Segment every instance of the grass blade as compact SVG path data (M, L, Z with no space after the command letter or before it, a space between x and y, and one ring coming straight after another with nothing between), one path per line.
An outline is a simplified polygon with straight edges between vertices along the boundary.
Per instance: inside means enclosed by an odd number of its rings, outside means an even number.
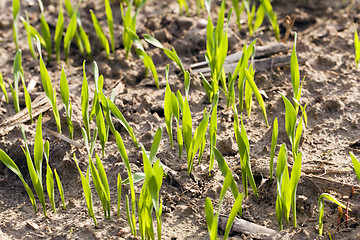
M14 82L14 86L13 88L11 84L11 90L13 98L15 110L17 114L20 110L19 99L19 92L18 87L21 74L21 68L22 64L21 55L22 53L20 48L19 50L17 50L13 65L13 72Z
M54 172L56 180L60 195L63 206L63 209L66 210L65 200L64 196L64 192L63 187L57 172L55 168L54 171Z
M245 72L247 80L260 106L267 128L269 126L267 118L265 105L262 97L256 85L252 75L250 73L246 68L245 71Z
M77 8L74 13L71 16L71 18L66 31L64 39L64 44L65 58L66 64L68 64L68 60L70 49L71 42L75 35L77 27L77 21L76 16ZM66 6L66 2L65 0L65 4Z
M111 8L109 1L110 0L105 0L105 11L107 19L107 22L109 29L111 44L112 53L113 52L115 52L114 36L113 23L113 16Z
M86 131L87 139L90 139L90 130L89 121L90 123L89 114L89 95L88 91L89 91L88 87L88 83L85 70L85 59L83 62L83 79L81 95L81 103L82 117L84 125Z
M100 42L105 50L108 59L110 55L110 49L108 41L101 27L101 26L98 21L96 15L92 12L94 11L90 10L91 16L95 31L100 41Z
M41 48L40 43L38 38L36 36L37 40L37 45L40 57L40 72L42 83L45 93L51 104L54 116L57 126L58 132L61 133L61 126L60 117L56 102L56 92L52 85L50 77L42 57L41 54Z
M79 166L74 152L73 158L78 169L81 179L83 189L88 210L89 215L93 218L95 226L97 226L97 222L95 216L95 214L93 208L92 195L88 179L84 176ZM89 174L86 175L89 176Z
M72 117L72 107L71 102L69 99L69 90L68 83L65 72L64 67L62 67L60 83L60 90L62 102L63 102L67 118L67 120L69 131L70 138L73 139L73 124L71 119Z
M1 72L0 73L0 87L3 93L5 98L5 102L8 103L9 101L5 85L3 80L3 76Z
M55 31L54 39L55 47L55 51L58 64L60 61L60 46L62 38L64 27L64 19L62 7L62 0L60 0L59 8L59 12L56 26ZM30 46L30 43L29 44Z
M13 0L12 3L13 23L12 21L13 34L13 38L15 43L16 49L17 51L18 49L18 28L17 23L18 15L20 11L21 6L20 4L20 0Z
M21 66L21 71L20 76L23 86L25 99L25 103L26 107L27 107L31 122L33 122L32 111L31 98L29 93L26 87L25 81L24 78L23 69Z
M43 5L41 0L38 0L39 5L41 12L41 16L40 20L41 26L41 32L43 37L46 44L46 48L47 54L48 59L47 64L49 64L51 59L52 46L51 42L51 38L50 29L48 24L46 20L45 21L44 10Z
M272 139L271 146L270 163L270 182L272 182L273 176L273 165L275 153L276 147L278 136L278 121L276 117L273 123Z
M5 166L7 167L14 173L19 177L23 184L27 192L33 207L35 212L37 212L36 203L34 195L32 191L28 185L25 181L19 169L12 159L1 149L0 150L0 159Z
M356 175L360 182L360 164L356 157L355 156L351 151L350 153L351 159L353 164L354 170L356 174Z
M117 197L117 217L121 216L120 215L120 211L121 199L122 181L121 176L118 172L117 185L117 194L118 192Z

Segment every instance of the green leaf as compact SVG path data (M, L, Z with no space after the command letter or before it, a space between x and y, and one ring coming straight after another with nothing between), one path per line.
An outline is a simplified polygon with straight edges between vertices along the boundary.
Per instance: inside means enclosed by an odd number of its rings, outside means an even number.
M291 72L291 78L294 96L297 99L299 91L300 83L300 76L299 72L298 61L296 51L296 44L297 36L295 31L294 40L294 44L291 56L290 68Z
M21 68L22 64L21 55L22 52L20 48L16 53L13 65L13 71L14 83L14 87L11 86L12 90L12 94L16 113L17 113L20 111L19 98L19 92L18 88L19 82L21 75Z
M20 76L23 86L25 99L25 103L28 110L31 122L33 122L32 112L31 99L30 95L26 87L25 81L24 78L23 69L21 66L21 71Z
M233 222L238 212L241 211L242 207L243 193L239 194L234 203L229 216L226 226L224 235L223 240L226 240L229 235L231 229L233 224Z
M34 59L37 59L37 57L35 53L34 48L32 41L32 37L33 37L31 33L29 21L29 19L27 11L25 11L26 20L27 24L24 24L24 26L27 32L27 37L29 48L31 54ZM23 21L26 21L21 17L19 18Z
M150 162L154 162L158 148L159 147L162 135L162 129L163 128L159 127L155 134L151 148L150 153L150 154L149 158Z
M40 184L42 181L42 172L43 152L43 145L42 126L42 114L40 114L38 118L36 130L34 148L34 163L36 172L39 178Z
M76 16L77 8L74 13L71 16L71 18L65 34L64 41L64 42L65 60L68 65L68 59L70 48L70 46L71 42L75 35L77 27L77 21ZM67 6L66 4L66 0L65 2L65 6Z
M37 45L40 57L40 72L42 84L46 95L49 100L50 104L51 104L54 116L57 126L58 132L61 133L61 125L59 112L57 108L56 99L56 94L55 90L52 85L50 77L42 57L41 54L41 49L39 40L36 36L37 41Z
M356 174L356 175L360 182L360 164L356 157L355 156L351 151L350 153L351 159L353 164L354 170Z
M50 202L53 209L53 212L56 212L54 196L54 176L50 166L48 162L47 162L46 179L46 183L47 191Z
M132 128L126 120L123 115L113 102L110 99L106 98L109 108L110 111L111 109L111 113L119 120L121 125L126 129L133 141L136 147L138 148L138 143L136 138L133 132L133 130ZM113 134L115 134L114 132Z
M105 11L107 19L107 23L109 28L110 37L111 41L111 44L112 52L115 52L114 36L113 23L113 17L111 7L109 1L110 0L105 0Z
M58 63L60 60L60 46L62 38L64 27L64 19L62 7L62 0L60 0L59 8L59 12L56 26L55 31L54 39L55 45L55 50L56 56Z
M188 101L186 97L185 96L184 106L183 104L183 109L182 114L183 112L182 121L182 130L185 146L188 155L191 152L190 147L192 140L192 122L191 113Z
M83 62L83 79L81 95L81 104L82 116L84 125L86 132L87 138L90 139L90 132L89 121L90 123L89 114L89 101L88 84L85 69L85 59Z
M346 206L339 202L336 198L331 195L327 193L322 193L319 198L318 202L319 208L319 235L322 235L323 229L323 225L324 207L324 200L325 198L341 207L345 209L346 207Z
M357 30L355 25L354 41L355 55L356 68L358 68L358 67L360 60L360 43Z
M3 80L3 76L1 72L0 73L0 87L5 97L5 102L7 103L9 102L7 93L5 85Z
M63 206L63 209L66 210L65 200L64 196L64 192L62 184L58 175L56 169L54 169L54 172L56 180L60 195Z
M18 30L17 22L19 11L20 13L20 0L13 0L12 3L13 20L12 24L13 32L13 38L15 43L16 49L17 51L18 49L18 34L17 36Z
M52 46L51 42L51 38L50 29L48 24L45 19L43 6L41 0L38 0L41 12L41 19L40 17L41 29L42 35L45 41L46 45L47 55L48 59L47 63L49 64L51 59Z
M117 217L121 216L120 215L120 211L121 199L122 181L121 176L119 172L118 174L117 181Z
M90 10L91 16L95 31L99 39L105 50L108 59L110 55L110 49L108 41L101 27L101 26L98 21L95 14L94 14L92 10Z
M95 226L97 226L97 223L95 215L93 208L92 195L88 179L83 175L79 166L74 152L73 158L78 169L81 179L83 189L88 210L89 215L93 218Z
M164 113L166 128L170 140L171 148L173 148L173 142L172 125L172 117L173 113L172 102L171 93L172 93L168 82L167 82L165 91L164 104Z
M47 217L44 194L43 187L33 165L29 151L22 148L27 160L27 164L30 176L31 179L36 193L42 206L45 217Z
M271 144L270 164L270 180L272 183L273 173L273 165L275 153L277 141L278 139L278 121L276 117L273 123L272 139Z
M262 97L254 81L253 77L247 69L245 69L245 72L246 78L249 84L252 89L257 100L260 106L265 122L267 127L268 127L268 122L266 114L266 110L264 102Z
M214 148L214 153L220 169L224 178L229 172L231 173L230 169L227 164L223 157L222 156L219 150L215 147ZM234 179L233 179L230 184L230 188L233 195L236 200L239 194L239 192L237 186Z
M37 212L36 204L34 195L32 191L28 185L25 181L19 169L12 159L1 149L0 150L0 159L5 166L7 167L19 177L23 184L27 192L34 209L35 212Z
M212 203L210 199L210 198L207 197L205 201L205 209L206 221L208 228L209 233L211 236L211 229L214 218L214 212Z
M294 145L295 143L295 136L296 132L295 128L296 124L296 113L295 109L289 100L281 93L280 93L283 99L285 106L286 111L285 116L285 126L287 134L291 144Z

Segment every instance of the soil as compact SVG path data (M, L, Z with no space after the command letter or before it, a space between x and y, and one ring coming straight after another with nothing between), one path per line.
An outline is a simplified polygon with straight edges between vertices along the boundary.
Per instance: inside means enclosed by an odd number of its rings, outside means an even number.
M345 204L348 199L351 185L358 186L358 180L353 170L349 153L351 149L359 159L360 117L360 70L356 69L353 43L354 23L360 24L360 3L343 1L297 1L273 0L272 4L280 23L281 36L285 33L284 20L286 16L295 16L296 20L289 38L285 43L290 49L293 45L293 35L297 32L297 54L306 61L300 65L301 77L305 76L300 104L307 104L308 125L304 133L300 150L303 155L302 173L297 192L297 214L298 228L294 229L291 224L285 225L285 230L278 233L274 238L287 239L328 239L331 234L332 239L360 239L360 231L358 210L360 201L357 191L350 201L349 228L346 228L342 217L337 231L338 213L337 206L329 202L325 203L324 236L318 236L318 198L321 193L328 192ZM107 35L108 32L103 1L83 0L79 9L83 26L89 35L93 52L93 60L97 62L100 72L105 78L104 89L107 94L117 85L115 103L132 127L138 140L149 150L156 130L160 125L164 130L157 157L177 174L176 182L165 178L159 195L163 198L162 230L163 239L209 239L203 207L208 196L216 207L224 179L217 165L208 177L209 147L207 143L201 164L196 159L192 175L187 174L186 153L179 159L176 140L172 150L165 128L163 101L165 92L165 65L170 64L169 84L173 92L179 90L184 94L183 76L175 64L160 50L142 41L148 54L152 56L160 77L160 89L156 88L152 77L146 77L142 60L133 52L126 60L122 42L122 22L118 0L112 4L115 26L115 41L116 51L108 59L93 29L89 10L93 9ZM72 158L75 153L84 173L88 164L86 149L77 147L44 132L44 138L50 142L50 164L58 172L64 187L67 209L62 210L60 197L56 195L57 212L53 214L47 201L48 217L45 218L38 203L39 212L34 212L26 192L19 178L0 163L0 239L134 239L126 220L125 207L125 195L129 194L129 185L123 185L120 218L116 218L116 182L118 173L126 180L127 174L112 134L106 144L105 155L102 159L109 181L112 198L112 219L104 219L100 202L92 185L95 213L99 225L95 227L92 219L88 216L79 174ZM180 14L177 1L148 1L138 15L137 33L141 38L145 33L154 36L168 48L174 46L187 69L191 64L205 60L206 40L206 10L196 16L195 1L190 0L190 17ZM244 122L250 142L250 155L252 168L259 192L258 200L250 190L249 197L243 200L243 219L278 231L275 211L276 183L269 183L269 161L272 129L265 126L258 104L254 101L251 117L244 116ZM270 124L277 116L279 120L279 132L278 149L283 142L291 149L285 130L284 116L285 110L279 91L290 97L292 93L290 70L289 65L277 68L270 68L255 75L256 85L268 95L265 101ZM58 91L62 64L67 74L73 108L74 140L83 146L81 131L82 124L80 98L82 79L82 62L84 58L73 42L71 46L69 64L65 64L62 48L61 63L57 64L54 53L48 70L53 83ZM240 192L242 188L239 154L234 136L232 111L226 108L226 97L221 93L218 112L218 147L232 171ZM16 51L12 33L11 0L3 0L0 4L0 69L10 94L9 82L13 82L12 69L13 61ZM246 14L242 14L242 28L239 32L233 17L229 27L229 54L241 51L243 46L258 37L257 47L277 42L268 21L252 36L248 34ZM0 127L0 146L18 165L26 181L30 183L25 157L21 149L24 144L18 124ZM29 51L25 30L19 21L19 45L23 52L22 61L26 83L35 82L35 87L31 93L33 100L43 92L39 71L39 61L32 58ZM210 105L198 75L192 75L189 96L194 126L198 125L203 115L203 109ZM133 172L142 172L142 155L120 124L114 123L124 139ZM40 13L36 0L23 0L21 4L21 17L27 11L32 25L40 31ZM45 16L54 35L58 11L58 1L44 0ZM0 92L0 123L15 115L13 103L6 104ZM33 149L36 123L24 122L29 148ZM43 127L56 131L56 126L52 111L48 110L43 115ZM228 191L221 208L221 214L229 215L234 199ZM86 61L86 71L92 97L95 88L91 60ZM231 239L264 239L262 235L243 232L232 234ZM68 136L65 111L61 108L63 135ZM216 19L220 1L212 1L212 19ZM142 183L136 183L135 191L139 194ZM101 155L101 148L98 142L95 151ZM232 3L227 0L227 10ZM69 20L65 12L66 26ZM290 167L293 161L289 158ZM93 121L91 127L96 128Z

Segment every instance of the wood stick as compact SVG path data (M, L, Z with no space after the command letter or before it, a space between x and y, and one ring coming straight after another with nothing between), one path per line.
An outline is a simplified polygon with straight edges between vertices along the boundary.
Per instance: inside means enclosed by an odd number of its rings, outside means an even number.
M277 53L284 52L290 49L289 47L282 43L274 43L264 46L260 46L256 47L256 51L255 58L262 58L270 56ZM242 54L242 50L233 54L228 55L225 60L225 64L226 63L238 62L241 58ZM192 69L200 67L204 67L208 66L206 61L202 61L202 62L192 64L190 67Z
M261 59L255 59L254 62L254 68L256 72L262 72L271 69L283 66L287 66L290 65L291 55L283 55L281 56L277 56ZM211 73L209 67L205 67L205 68L196 69L191 72L194 73L203 73L204 77L209 77ZM224 68L226 75L230 72L232 73L236 67L237 63L231 63L227 64L224 64ZM306 60L303 58L298 58L298 62L303 64Z
M326 191L326 190L330 190L339 193L343 195L348 195L351 190L353 186L353 185L333 180L328 179L314 175L301 175L304 179L309 181L315 185L318 189L317 189L320 193L320 194ZM358 186L354 186L356 191L360 191L360 187Z
M256 234L265 235L269 237L277 234L277 231L265 227L245 220L243 219L235 218L232 227L230 231L230 233L239 233L246 232ZM228 216L223 215L219 215L219 219L218 226L221 230L225 231L227 222L228 220Z
M62 134L59 133L43 127L43 130L48 133L62 140L67 142L72 145L73 145L78 148L82 148L82 145L75 141L67 137Z

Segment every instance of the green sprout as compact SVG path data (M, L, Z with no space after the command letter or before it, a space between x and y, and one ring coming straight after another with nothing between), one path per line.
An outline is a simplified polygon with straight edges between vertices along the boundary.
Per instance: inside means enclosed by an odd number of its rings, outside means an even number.
M13 160L1 149L0 150L0 159L5 166L7 167L19 177L23 184L29 197L35 212L37 212L36 203L34 195L31 189L25 180L19 169Z
M68 14L71 19L72 17L76 18L76 27L74 27L75 23L73 22L69 25L71 34L74 28L76 30L73 36L72 34L71 37L69 41L71 41L75 36L75 41L78 47L78 48L82 54L86 53L90 59L92 58L91 53L91 46L89 40L89 38L84 29L82 25L79 11L77 10L81 2L82 1L79 1L74 11L72 6L70 0L65 0L65 7ZM65 48L65 58L67 59L68 56ZM64 46L65 44L65 38L64 40Z
M236 188L235 182L231 173L230 170L226 174L222 189L219 198L218 208L216 213L214 217L214 212L212 203L210 198L206 198L205 203L205 208L206 220L210 237L211 240L218 240L218 226L219 216L221 208L221 205L224 199L226 193L228 189L235 185ZM236 199L232 208L227 222L223 239L226 240L228 237L234 220L238 212L241 212L243 196L243 193L237 195ZM215 149L216 154L221 154Z
M0 73L0 87L3 93L5 98L5 102L8 103L9 101L5 85L3 80L3 76L1 72Z
M161 239L161 223L162 205L162 201L159 197L159 192L161 188L164 172L159 160L155 157L161 140L162 130L160 126L154 136L154 137L150 152L150 155L148 155L143 145L141 145L143 160L145 177L144 175L144 181L139 198L138 204L139 222L140 237L143 239L150 236L150 239L155 239L153 227L152 217L151 213L153 208L155 211L157 226L157 236L159 240Z
M24 90L25 102L26 107L27 107L31 122L33 122L32 111L31 98L26 86L24 76L23 69L21 66L20 71L20 76L23 86Z
M87 171L86 178L83 174L78 164L77 158L76 157L74 152L73 158L78 169L81 179L83 189L87 206L88 212L88 213L93 219L95 226L97 226L97 223L93 207L92 195L89 182L89 166Z
M177 0L179 7L180 13L183 14L184 12L185 11L188 16L190 16L189 7L187 0Z
M71 18L66 31L64 39L64 44L65 58L66 64L68 64L68 60L70 49L71 42L74 37L76 33L77 25L77 16L76 18L77 12L77 8L74 13L71 16Z
M89 161L91 174L94 185L99 198L100 198L104 212L105 217L109 219L110 219L110 193L109 186L105 170L101 161L98 155L96 154L95 153L96 161L96 167L91 158L92 157L89 157Z
M324 200L325 198L332 202L336 204L340 207L346 209L346 206L339 202L336 198L331 195L327 193L322 193L319 198L318 202L319 208L319 235L322 235L323 231L323 227L324 223L323 224L324 210Z
M60 46L63 34L64 28L64 18L62 6L62 0L60 0L59 11L57 22L55 30L54 40L56 57L58 64L60 61Z
M34 59L37 59L37 56L36 56L32 40L32 36L33 38L34 36L33 37L31 33L30 26L31 28L29 20L28 13L29 12L25 11L26 20L27 24L25 24L25 26L27 33L27 37L29 48L31 54ZM23 20L22 16L21 19Z
M210 15L210 9L208 9L207 39L207 44L206 42L207 49L205 55L206 60L211 70L211 86L205 89L211 103L213 98L218 91L219 87L219 81L221 81L223 87L225 92L227 92L226 78L224 69L223 68L228 49L228 41L227 30L230 20L232 10L231 8L228 14L227 24L224 29L225 5L225 1L222 1L221 7L219 12L217 24L214 29Z
M275 154L276 146L278 138L278 121L276 117L273 123L272 139L271 146L270 163L270 182L272 182L273 176L273 165Z
M117 217L121 216L120 215L120 211L121 199L122 181L121 176L119 172L118 174L117 183L117 194L118 192L117 197Z
M90 125L89 112L89 94L88 83L85 70L85 59L83 62L83 79L81 95L81 103L82 117L84 125L86 132L87 138L90 139L90 128L89 123Z
M172 122L172 117L174 116L176 121L177 127L177 137L179 153L179 158L181 159L182 152L183 146L183 142L182 131L180 125L180 115L179 106L182 109L183 102L182 97L180 92L178 92L179 98L177 98L175 94L171 91L170 86L168 81L169 69L169 65L167 65L165 71L165 75L167 83L166 86L164 101L164 112L166 128L167 131L169 136L171 147L172 149L173 147L173 143Z
M303 78L300 84L300 74L298 65L298 61L296 51L296 47L297 35L295 32L294 40L294 44L291 57L290 70L291 68L291 79L292 83L295 106L296 113L298 113L299 105L298 103L300 102L302 88L305 77L305 75Z
M283 99L285 106L285 122L286 132L287 134L292 147L293 158L295 159L298 153L299 149L300 142L303 129L304 115L301 118L297 126L296 125L297 120L297 116L295 108L287 98L281 93L280 93Z
M127 33L135 46L136 46L136 52L138 56L142 59L145 67L145 77L147 77L148 73L148 69L150 69L152 73L155 83L156 87L159 88L159 81L157 71L152 59L152 57L146 53L141 43L139 38L136 34L135 32L134 32L130 29L126 29Z
M277 41L279 41L279 36L280 32L279 27L277 23L277 16L273 11L270 0L260 0L260 4L257 10L255 4L252 5L251 10L249 0L243 0L243 4L246 10L248 19L248 25L250 37L254 34L255 30L259 28L262 24L263 20L265 16L265 14L268 18L275 34ZM255 10L256 12L256 18L254 23L253 25L253 20L255 16Z
M356 157L355 156L351 151L350 153L351 159L353 164L354 170L356 174L356 175L360 182L360 164Z
M185 71L186 72L181 60L178 55L175 49L172 46L172 50L167 49L155 38L149 35L145 34L144 37L145 40L149 43L158 48L162 49L167 56L177 64L183 74L185 75Z
M20 4L20 0L13 0L12 3L13 23L12 21L13 34L13 38L15 43L16 49L17 51L18 49L18 27L17 25L18 17L20 10L21 6Z
M197 13L197 15L200 15L200 11L205 8L204 0L196 0L197 11L196 9Z
M95 31L102 45L105 50L108 59L110 55L110 49L108 40L105 35L101 27L101 26L98 21L96 16L92 10L90 10L91 16Z
M123 21L124 26L123 37L123 43L125 50L126 54L126 58L128 59L132 44L132 41L126 30L127 29L129 29L136 33L136 20L137 16L140 11L141 7L145 4L147 0L142 0L137 7L137 8L134 15L132 17L131 13L132 15L133 0L132 0L128 3L126 12L124 11L124 7L122 3L121 2L120 8L121 6L121 14Z
M111 8L109 1L110 0L104 0L105 6L105 11L107 19L108 29L109 27L110 39L112 52L115 52L114 36L113 23L113 16Z
M55 88L53 88L50 77L42 57L41 52L41 48L39 39L38 39L36 35L37 46L40 57L40 73L43 87L46 95L50 102L53 112L54 116L57 126L58 132L61 133L61 128L60 115L57 106L56 96L56 92Z
M21 49L19 49L18 51L17 49L16 55L14 60L13 69L14 82L14 86L10 85L12 95L14 103L14 105L16 113L17 113L20 111L19 98L19 92L18 87L22 72L21 71L22 62L21 59Z
M240 1L238 0L232 0L233 9L234 9L236 16L236 23L238 27L239 30L241 30L240 16L243 11L245 7L245 6L244 2L246 2L246 1L242 1L241 6L242 7L239 7Z
M73 126L72 119L71 121L72 115L72 106L71 102L69 98L69 88L68 83L65 72L64 67L62 67L60 85L60 90L62 101L63 102L67 118L67 120L69 131L70 138L73 139L73 130L74 132Z
M136 224L135 213L136 207L135 194L133 176L131 170L131 168L127 153L126 152L125 146L121 137L118 131L115 130L114 134L115 136L116 141L121 157L125 165L127 172L129 180L131 196L131 217L130 215L129 204L129 200L127 194L126 197L126 210L128 218L128 221L133 235L135 236L137 235L136 230Z
M296 190L301 173L302 155L300 151L295 158L294 156L294 164L292 168L291 175L290 179L289 174L287 160L287 151L286 146L287 145L283 144L280 149L278 156L276 173L277 185L276 215L279 227L279 231L283 229L282 219L285 214L286 223L289 223L290 207L291 207L293 215L293 227L295 228L297 227L296 218Z
M57 172L55 168L54 171L54 172L57 184L59 191L59 192L63 206L63 209L66 210L65 200L63 187Z
M42 2L41 0L38 0L39 5L41 12L41 19L40 17L41 29L42 35L46 44L46 48L48 60L47 63L48 64L50 63L52 50L51 37L49 26L46 20L45 20L43 3Z
M237 143L240 156L241 169L242 177L242 181L245 194L245 197L248 197L248 180L256 198L258 199L258 193L255 181L252 173L250 159L250 150L248 137L246 132L245 129L242 118L241 114L240 117L241 122L239 122L239 117L237 111L237 109L235 105L233 105L234 117L234 130Z
M45 41L42 35L32 26L30 24L27 12L25 12L26 17L26 21L22 16L20 16L20 20L21 20L27 32L27 36L29 48L32 56L33 56L34 59L37 59L34 49L32 41L32 38L35 38L36 41L36 36L37 36L39 40L41 45L45 48L47 48L46 42Z
M354 40L355 56L356 67L357 69L360 61L360 43L357 30L355 27Z

